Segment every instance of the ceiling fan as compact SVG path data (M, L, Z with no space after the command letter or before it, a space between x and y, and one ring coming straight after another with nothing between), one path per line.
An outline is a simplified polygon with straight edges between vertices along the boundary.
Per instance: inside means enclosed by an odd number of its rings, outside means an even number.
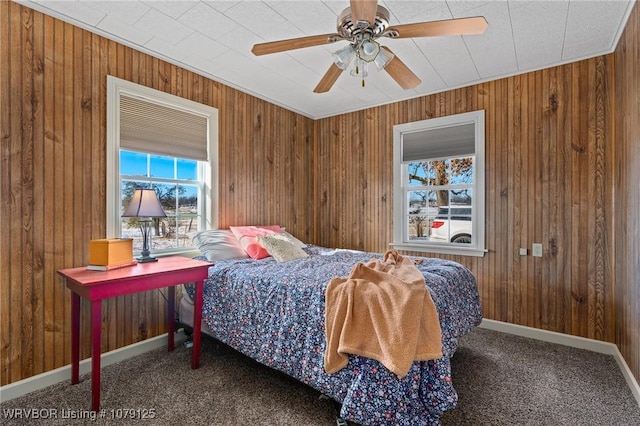
M377 39L385 37L398 39L420 37L482 34L489 25L483 16L389 26L389 10L377 4L377 0L350 0L350 6L339 15L337 22L337 33L326 34L255 44L252 49L252 53L257 56L332 43L343 40L348 41L348 45L334 53L334 62L315 88L314 93L323 93L329 91L341 73L351 67L350 74L362 78L362 86L368 73L367 67L372 62L378 70L384 69L405 91L416 87L422 82L388 47L380 45Z

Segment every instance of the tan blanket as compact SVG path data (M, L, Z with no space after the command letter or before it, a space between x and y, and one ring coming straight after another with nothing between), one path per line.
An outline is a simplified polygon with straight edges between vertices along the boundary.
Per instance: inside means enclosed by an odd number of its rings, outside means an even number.
M333 278L326 289L325 331L326 335L325 370L330 374L340 370L348 364L348 354L353 354L377 360L401 378L407 374L413 361L435 359L442 357L441 331L436 307L425 285L424 277L410 259L401 256L395 251L391 250L385 253L383 260L371 260L367 264L357 263L348 278Z

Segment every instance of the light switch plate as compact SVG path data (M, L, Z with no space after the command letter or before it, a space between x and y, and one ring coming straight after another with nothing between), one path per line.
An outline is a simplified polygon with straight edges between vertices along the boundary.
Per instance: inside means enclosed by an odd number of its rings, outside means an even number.
M520 248L519 254L522 256L526 256L528 253L527 254L527 249L525 248Z

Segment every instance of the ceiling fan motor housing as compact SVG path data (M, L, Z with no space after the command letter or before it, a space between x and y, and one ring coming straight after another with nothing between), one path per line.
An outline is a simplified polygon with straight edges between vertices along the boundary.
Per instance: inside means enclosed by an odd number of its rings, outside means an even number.
M343 39L355 42L359 41L365 38L365 35L372 39L383 35L389 25L389 11L385 8L379 5L377 7L375 22L367 27L363 28L358 25L359 23L352 21L351 8L347 8L339 15L337 25L337 31Z

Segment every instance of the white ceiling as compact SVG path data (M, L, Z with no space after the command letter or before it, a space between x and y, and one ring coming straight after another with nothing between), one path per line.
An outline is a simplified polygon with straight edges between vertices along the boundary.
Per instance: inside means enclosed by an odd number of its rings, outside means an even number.
M371 70L363 89L360 80L344 72L329 93L317 94L312 91L332 63L331 53L345 45L346 41L257 57L249 51L254 43L336 32L337 17L350 1L254 0L230 1L217 0L185 1L16 0L20 3L238 89L315 119L429 94L609 53L614 50L635 1L609 0L592 1L576 0L429 1L379 0L390 12L390 25L484 15L490 26L483 35L382 40L423 82L417 88L406 91L401 89L386 72Z

